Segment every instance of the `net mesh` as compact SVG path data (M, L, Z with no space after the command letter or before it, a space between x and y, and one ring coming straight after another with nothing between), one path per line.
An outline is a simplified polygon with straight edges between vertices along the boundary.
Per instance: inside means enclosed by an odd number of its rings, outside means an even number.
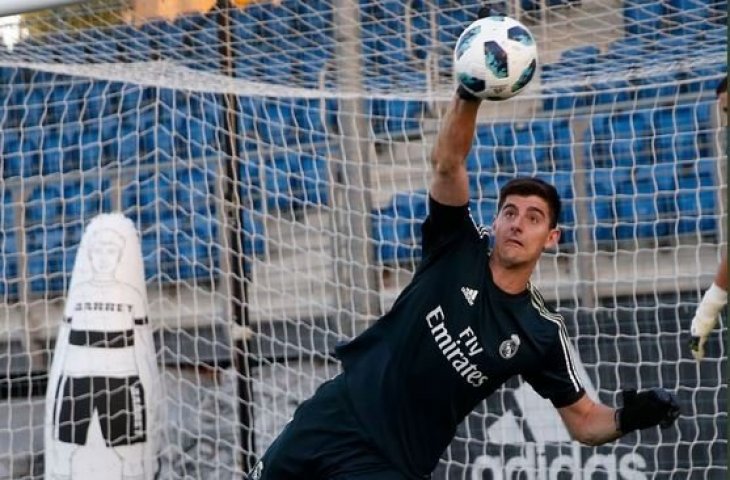
M0 20L1 28L21 35L12 48L0 49L0 128L2 159L0 227L0 310L5 326L0 337L0 358L5 375L0 470L10 478L40 478L43 473L43 387L82 229L97 212L122 211L134 221L141 235L151 320L156 335L166 419L161 427L160 478L234 478L273 441L298 404L340 369L331 354L334 343L354 336L385 311L409 280L420 256L420 225L426 214L430 148L452 90L451 51L460 32L475 17L479 2L429 0L281 1L155 17L153 4L92 2ZM725 238L725 145L714 89L727 70L727 2L705 0L523 0L489 5L524 22L538 39L541 73L523 94L509 101L483 105L468 167L473 217L488 225L494 217L498 187L517 174L537 175L556 185L564 201L560 246L545 254L533 279L548 301L564 315L583 377L595 398L614 406L619 389L663 387L677 391L684 414L673 428L636 433L608 446L589 449L571 441L551 406L516 378L469 415L437 468L436 478L636 478L726 478L727 462L724 324L710 339L706 361L697 366L686 347L689 324L701 293L711 282Z

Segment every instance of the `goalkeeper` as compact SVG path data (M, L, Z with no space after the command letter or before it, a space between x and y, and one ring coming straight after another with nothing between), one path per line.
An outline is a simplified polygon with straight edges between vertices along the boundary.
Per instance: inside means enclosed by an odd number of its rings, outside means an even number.
M725 252L718 267L713 283L704 295L691 322L691 337L690 345L693 356L698 360L703 359L705 354L704 346L710 334L716 325L718 317L727 304L727 291L728 287L727 274L727 253ZM716 89L718 103L723 117L727 122L727 76L725 76ZM727 124L721 121L720 124Z
M249 475L251 480L396 480L429 478L461 422L470 411L511 377L521 375L542 396L553 402L572 437L588 445L602 445L637 429L671 426L680 413L674 397L664 390L624 391L622 407L610 408L587 396L574 364L570 343L561 316L546 306L539 292L530 284L530 277L544 249L556 246L560 235L557 225L561 204L556 188L536 178L515 178L502 188L493 227L494 247L490 252L487 233L473 224L468 208L469 193L465 161L471 146L480 102L462 91L452 99L432 151L433 178L430 187L430 212L423 226L423 257L414 277L388 312L366 331L335 351L343 366L343 373L320 386L314 396L301 404L290 421Z

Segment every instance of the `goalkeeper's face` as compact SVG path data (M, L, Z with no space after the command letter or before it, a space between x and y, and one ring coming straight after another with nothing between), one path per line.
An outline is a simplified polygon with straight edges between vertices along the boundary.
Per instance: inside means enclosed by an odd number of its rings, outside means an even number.
M560 237L559 229L551 227L551 213L547 202L542 198L536 195L523 196L519 195L509 195L505 200L495 220L493 227L495 242L492 254L501 265L506 268L514 268L530 266L534 266L544 250L555 247Z

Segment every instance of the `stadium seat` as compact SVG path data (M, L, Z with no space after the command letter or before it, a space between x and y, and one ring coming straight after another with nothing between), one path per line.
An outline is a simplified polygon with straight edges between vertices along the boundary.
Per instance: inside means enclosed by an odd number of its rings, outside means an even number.
M46 94L44 86L33 85L22 102L25 109L22 120L22 125L27 126L35 126L39 125L46 109L46 102L45 100Z
M373 211L373 239L375 243L376 258L379 263L386 265L391 265L406 261L412 261L420 257L421 225L427 214L428 197L426 191L417 191L413 192L402 192L396 193L387 205Z
M119 40L114 35L115 31L115 27L91 27L84 30L85 37L85 60L92 63L114 63L120 60Z
M290 163L290 157L285 153L280 153L266 159L262 170L266 195L266 202L269 208L273 210L288 210L292 207L294 199L294 193L292 189L292 166Z
M153 49L147 36L139 29L130 25L120 25L115 27L114 36L117 42L120 60L124 62L144 62L152 60Z
M590 87L595 91L592 97L593 105L614 105L618 103L627 102L631 100L631 95L630 84L624 80L613 80L615 81L593 82Z
M239 163L239 175L241 186L240 194L245 205L257 210L262 209L263 199L263 192L261 186L261 181L259 159L258 155L253 155L244 157Z
M4 299L16 297L18 293L18 264L17 243L16 235L13 233L0 232L0 298Z
M293 106L292 106L295 124L297 129L297 136L300 142L305 143L320 143L326 141L326 133L322 117L323 113L321 101L318 99L307 99L303 98L293 100Z
M17 204L13 199L13 191L9 189L3 189L2 198L2 205L0 208L0 298L13 297L17 295L18 267L19 254L18 250L17 237L18 227L16 224L16 212Z
M97 214L111 211L111 200L109 194L109 182L105 180L101 182L92 181L70 180L64 183L63 198L63 209L64 219L69 222L78 221L83 224Z
M624 0L623 14L626 34L639 36L643 39L653 39L662 28L662 17L664 14L664 6L662 2L642 0Z
M80 138L79 161L77 168L87 169L103 165L103 152L102 143L99 132L91 130L87 130L82 133Z
M261 214L252 210L243 210L242 217L244 244L245 252L249 255L258 256L262 256L266 254L266 240L265 224Z
M297 135L293 109L293 99L288 99L275 98L271 99L267 99L257 102L259 106L258 111L254 114L258 117L257 130L260 141L267 144L274 144L280 146L286 146L296 141Z
M561 51L560 62L572 70L573 76L589 74L594 71L595 64L596 64L600 54L600 49L594 45L584 45L586 46L575 47Z
M173 184L175 187L175 200L177 205L182 207L187 212L197 212L209 216L216 210L213 201L213 197L215 186L215 178L212 170L206 170L196 167L191 168L183 168L176 171L176 180Z
M39 145L40 153L40 158L39 173L43 175L48 175L61 172L64 160L63 158L62 139L61 133L57 127L49 127L43 129L43 136Z
M698 31L711 28L711 23L706 21L709 15L708 0L667 0L665 3L665 13L664 18L665 22L669 24L671 28L665 28L665 30L676 35L690 35Z
M420 60L425 60L431 47L433 40L432 38L431 21L428 5L425 0L412 0L410 3L409 13L410 35L410 52L412 56Z
M415 100L411 100L390 99L384 101L384 132L390 136L401 136L406 135L410 132L420 131L420 121L425 107L422 102Z
M477 144L472 148L467 159L467 171L469 178L470 189L475 195L479 192L484 192L493 181L497 168L497 164L494 145L480 143L477 139Z
M186 65L192 68L215 72L220 71L222 60L221 55L217 47L218 43L218 23L217 12L213 11L203 14L191 14L180 16L175 20L175 24L184 31L183 41L187 49L186 59Z
M571 110L589 105L593 103L592 97L585 86L579 85L574 86L552 87L543 89L543 109L547 112L558 110ZM575 72L569 74L568 78L572 78L575 74Z
M546 123L546 128L548 136L548 144L550 147L550 160L554 169L564 171L571 171L573 168L573 150L574 142L569 120L556 118L551 120Z
M539 0L521 0L520 4L522 9L528 11L534 11L542 9L542 2ZM573 4L573 3L580 4L581 0L545 0L545 6L548 7L563 6Z
M31 176L34 168L36 168L37 157L37 153L32 146L27 143L25 138L21 138L21 135L7 128L2 134L3 159L0 163L3 178L11 178L19 176Z
M329 201L329 175L326 155L314 154L303 152L289 154L288 160L292 173L291 183L294 205L304 208L314 205L326 205Z
M184 64L190 52L184 41L186 33L179 25L165 21L153 21L143 25L143 29L150 37L153 50L155 55L162 59L166 59Z
M31 192L28 203L26 205L26 224L29 225L54 221L61 215L62 193L60 187L57 183L50 182L44 185L42 184L37 185Z

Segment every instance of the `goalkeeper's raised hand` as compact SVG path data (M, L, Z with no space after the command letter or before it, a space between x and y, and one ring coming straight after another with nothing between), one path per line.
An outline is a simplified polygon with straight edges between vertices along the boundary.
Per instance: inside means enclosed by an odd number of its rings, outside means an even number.
M623 406L616 411L617 426L624 435L635 430L648 428L658 425L662 428L669 428L680 415L679 406L674 396L664 389L655 388L650 390L639 392L635 390L626 390L622 392Z
M460 98L467 101L479 102L482 100L468 92L460 83L457 88L457 93ZM491 7L487 5L483 5L477 12L477 18L480 19L488 17L494 13L491 8Z

